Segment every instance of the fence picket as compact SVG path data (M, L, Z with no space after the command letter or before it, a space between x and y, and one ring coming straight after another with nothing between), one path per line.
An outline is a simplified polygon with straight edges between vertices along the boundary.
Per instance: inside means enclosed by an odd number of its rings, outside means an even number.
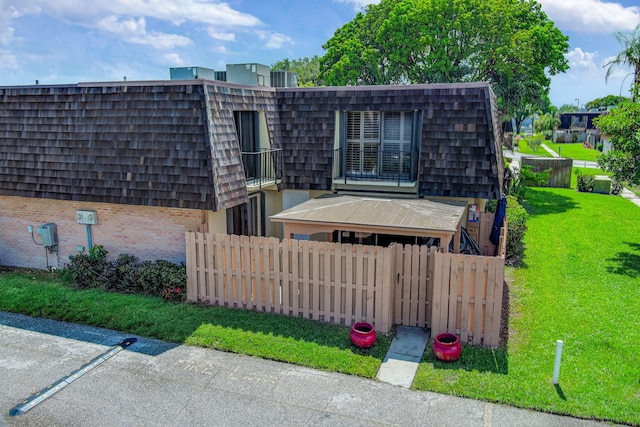
M480 257L442 253L424 247L395 245L385 248L367 246L287 240L188 232L185 236L187 264L187 295L190 301L201 301L211 304L276 312L347 325L360 320L371 322L381 332L388 332L395 322L415 326L430 327L433 335L447 331L460 334L462 340L495 347L499 342L504 274L504 257Z

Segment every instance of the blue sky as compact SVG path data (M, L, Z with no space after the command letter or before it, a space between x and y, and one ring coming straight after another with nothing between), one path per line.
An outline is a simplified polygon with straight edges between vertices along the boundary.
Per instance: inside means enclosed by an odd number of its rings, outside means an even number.
M283 58L293 59L323 54L322 46L340 26L351 20L367 0L169 0L0 0L0 85L42 84L69 83L128 79L132 80L169 79L169 67L184 66L202 66L224 71L226 64L254 62L270 65ZM618 68L605 84L605 70L601 66L619 51L619 46L611 34L615 31L630 31L640 23L640 8L635 0L614 1L598 0L539 0L547 14L570 39L569 61L572 68L566 73L552 79L551 100L554 105L585 103L592 99L610 94L627 94L631 82L630 69Z

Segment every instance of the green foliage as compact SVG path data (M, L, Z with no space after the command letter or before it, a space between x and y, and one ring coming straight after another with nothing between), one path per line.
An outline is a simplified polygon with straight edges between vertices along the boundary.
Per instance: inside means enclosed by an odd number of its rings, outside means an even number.
M508 195L507 200L506 215L508 227L506 250L506 262L511 265L516 265L520 263L524 256L525 249L524 236L527 230L527 223L529 216L527 212L514 195ZM487 212L495 213L497 208L497 200L489 200L485 208Z
M537 153L542 143L542 139L541 135L534 135L528 140L528 144L530 148L535 152L533 153Z
M569 49L568 40L548 18L537 1L505 0L383 0L376 4L370 4L351 21L342 26L322 47L327 51L321 59L320 71L328 85L364 85L480 81L490 81L502 108L510 116L530 105L535 110L548 104L549 76L565 71L569 67L565 55Z
M597 98L593 100L586 103L584 107L588 110L595 109L605 109L611 106L615 106L628 99L628 98L621 96L612 95L608 95L602 98Z
M534 124L535 131L544 134L545 139L549 139L552 135L554 130L556 129L560 122L559 118L555 115L548 113L540 116L538 120Z
M101 286L101 280L107 265L106 258L107 252L102 245L97 245L90 249L88 254L80 254L70 257L70 261L65 270L65 278L81 288L97 288Z
M610 189L610 194L615 195L619 195L622 191L624 187L623 188L623 184L616 180L612 180L612 181Z
M506 248L506 261L511 265L519 264L523 258L526 247L524 241L524 237L527 230L527 223L529 216L527 212L518 201L516 197L512 196L508 196L506 214L508 226L508 230Z
M613 177L620 182L628 182L634 185L640 185L640 104L629 100L621 103L618 107L607 114L594 119L594 123L610 138L613 148L609 153L599 156L597 161L601 168L612 173Z
M523 165L517 173L511 184L511 193L519 202L526 200L527 187L541 187L546 186L552 173L551 169L535 172L531 165Z
M65 279L77 288L98 288L108 291L121 293L144 294L159 296L171 301L186 301L186 270L184 266L174 264L164 260L140 262L134 255L120 254L117 259L110 262L106 259L107 252L102 246L96 245L90 250L88 255L80 254L72 257L70 262L65 269Z
M617 41L622 45L622 49L615 58L614 58L604 65L607 67L606 80L619 65L628 66L634 68L634 87L640 85L640 24L638 24L632 32L615 32L613 34ZM637 91L632 90L632 99L635 101L637 97Z
M288 71L295 72L297 75L299 87L307 87L324 86L324 81L320 77L320 58L317 54L310 58L305 57L300 59L293 59L291 60L287 58L280 60L271 65L271 69L274 71Z
M577 190L581 192L592 192L594 187L595 181L595 176L588 174L579 174L577 177Z

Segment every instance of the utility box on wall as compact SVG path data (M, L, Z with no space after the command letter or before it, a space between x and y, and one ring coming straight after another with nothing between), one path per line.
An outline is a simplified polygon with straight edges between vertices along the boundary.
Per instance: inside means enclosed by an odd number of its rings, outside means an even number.
M80 224L97 224L97 215L96 211L92 211L78 210L80 211L76 211L76 222Z
M57 246L58 242L57 233L57 228L56 224L52 223L47 223L38 228L37 232L41 235L42 243L43 247L52 247Z

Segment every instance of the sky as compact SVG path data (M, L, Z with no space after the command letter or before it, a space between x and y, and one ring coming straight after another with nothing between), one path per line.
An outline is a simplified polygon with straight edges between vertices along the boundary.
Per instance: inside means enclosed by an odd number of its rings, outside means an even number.
M270 65L284 58L295 59L325 54L322 46L340 27L354 18L370 0L31 0L0 0L0 86L39 84L55 84L123 80L168 80L170 67L198 66L224 71L226 64L255 63ZM544 11L560 30L569 37L570 49L567 55L571 69L567 73L552 77L550 97L552 104L558 106L565 104L582 105L591 100L608 95L628 95L632 79L631 68L618 67L606 82L604 65L619 52L621 47L612 35L613 31L630 31L640 24L640 8L636 0L539 0Z

